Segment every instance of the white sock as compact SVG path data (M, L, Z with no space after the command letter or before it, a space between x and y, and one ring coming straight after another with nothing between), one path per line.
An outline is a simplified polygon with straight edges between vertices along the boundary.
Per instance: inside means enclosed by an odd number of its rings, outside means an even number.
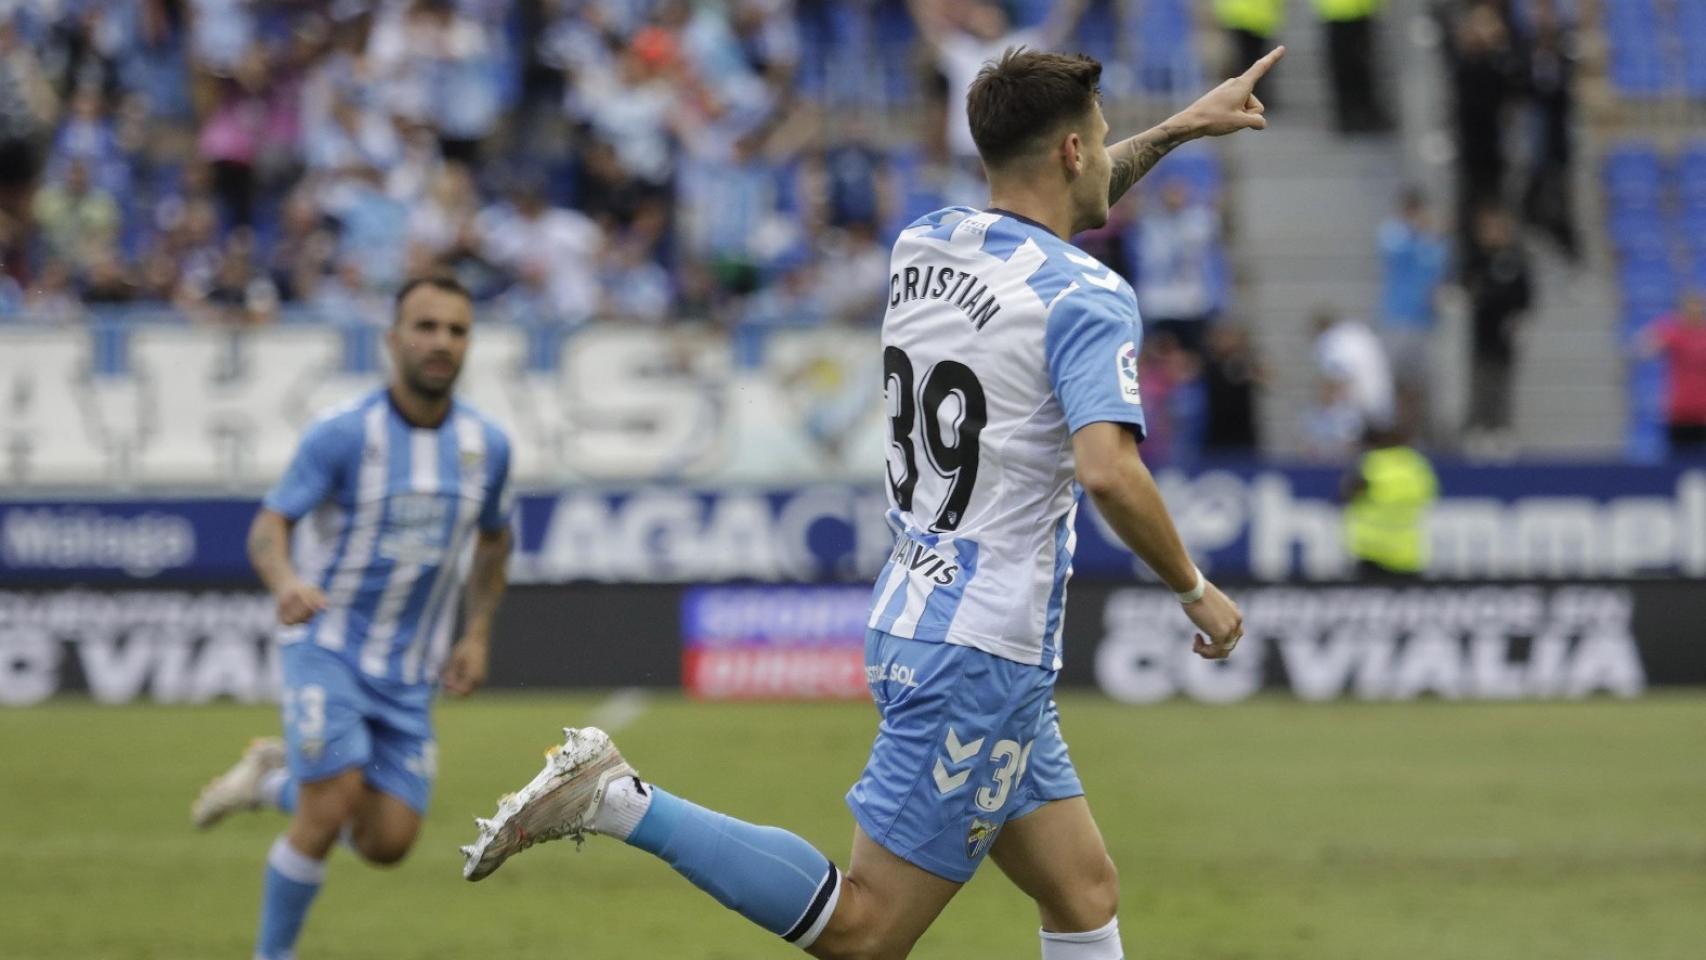
M592 832L626 841L650 808L652 797L652 790L641 783L638 777L627 776L611 782L607 785L603 799L589 826Z
M1041 953L1043 960L1123 960L1123 950L1119 934L1117 917L1099 929L1087 932L1061 933L1041 931Z
M316 860L296 850L284 835L280 835L275 840L269 851L267 861L270 866L288 879L300 884L317 885L323 882L327 866L323 860Z
M288 769L282 767L266 772L262 777L259 784L259 789L262 803L275 810L281 809L280 798L281 792L290 779L290 773Z

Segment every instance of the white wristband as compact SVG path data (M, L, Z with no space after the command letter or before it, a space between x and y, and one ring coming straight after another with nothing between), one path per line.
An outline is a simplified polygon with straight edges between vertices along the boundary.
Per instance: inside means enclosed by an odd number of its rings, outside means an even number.
M1200 600L1206 592L1207 582L1200 569L1194 568L1196 575L1196 584L1189 590L1175 593L1177 600L1182 604L1189 604Z

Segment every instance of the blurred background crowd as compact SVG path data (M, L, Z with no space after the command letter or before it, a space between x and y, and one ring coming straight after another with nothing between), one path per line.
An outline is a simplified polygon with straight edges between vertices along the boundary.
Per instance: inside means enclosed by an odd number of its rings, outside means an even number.
M590 322L713 325L731 330L880 323L888 241L913 217L944 204L983 202L961 98L980 62L1012 43L1085 50L1106 61L1105 96L1120 131L1156 119L1274 43L1313 39L1260 90L1278 124L1318 124L1317 152L1393 141L1409 101L1383 64L1397 15L1380 0L516 0L13 0L0 5L0 322L41 325L188 322L237 329L277 323L384 325L390 292L407 276L450 269L478 296L482 318L563 331ZM1522 442L1512 417L1525 328L1609 240L1624 307L1603 321L1630 363L1631 456L1695 449L1706 439L1706 306L1695 292L1706 277L1706 146L1643 139L1604 158L1605 229L1578 196L1579 76L1585 30L1600 83L1628 101L1695 103L1705 91L1706 3L1699 0L1447 0L1402 5L1438 54L1427 68L1444 104L1434 148L1448 182L1397 184L1375 201L1391 215L1358 228L1354 243L1377 252L1379 285L1367 298L1278 305L1240 281L1238 193L1244 166L1209 147L1176 152L1082 244L1133 281L1146 319L1142 380L1153 433L1145 455L1171 463L1275 449L1332 462L1349 456L1371 429L1395 431L1476 456L1507 456ZM1278 358L1257 331L1278 309L1309 348L1315 374L1306 396L1277 397L1269 387ZM1468 377L1460 409L1439 398L1443 315L1461 319ZM1299 427L1292 438L1263 437L1278 404ZM1318 112L1298 91L1315 72L1328 97Z

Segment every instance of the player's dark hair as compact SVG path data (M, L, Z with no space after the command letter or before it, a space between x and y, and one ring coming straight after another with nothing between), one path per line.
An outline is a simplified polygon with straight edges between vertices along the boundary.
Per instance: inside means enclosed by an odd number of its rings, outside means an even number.
M1100 62L1083 54L1058 54L1009 47L998 60L984 64L967 94L967 115L971 134L986 167L999 167L1030 151L1035 145L1057 133L1064 124L1082 122L1099 99Z
M393 321L394 325L401 317L401 307L408 296L415 290L426 285L459 296L472 303L472 295L461 283L452 276L440 274L429 274L408 279L398 290L395 296L393 306Z

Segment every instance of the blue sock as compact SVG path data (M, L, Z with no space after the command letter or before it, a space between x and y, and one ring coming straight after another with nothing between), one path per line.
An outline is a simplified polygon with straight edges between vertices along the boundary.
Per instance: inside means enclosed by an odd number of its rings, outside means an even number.
M295 945L308 910L320 887L325 871L325 862L314 860L292 848L283 835L275 840L268 856L259 929L255 951L256 960L293 960Z
M294 813L297 805L298 787L295 779L286 769L280 768L265 775L261 782L261 793L266 803L287 814Z
M834 910L840 891L840 873L825 856L799 837L780 828L752 825L704 808L648 784L639 787L636 778L613 783L605 801L629 799L620 794L649 793L649 806L624 841L659 857L722 904L803 949L814 943Z

